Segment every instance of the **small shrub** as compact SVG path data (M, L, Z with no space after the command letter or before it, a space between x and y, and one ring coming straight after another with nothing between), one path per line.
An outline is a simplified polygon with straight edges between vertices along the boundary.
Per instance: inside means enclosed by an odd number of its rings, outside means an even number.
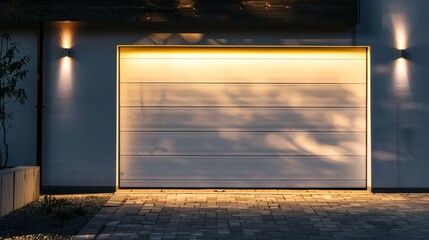
M51 215L49 214L54 214L54 215L57 219L59 221L58 225L63 226L65 221L75 217L75 216L79 216L86 215L87 213L86 209L82 206L73 206L71 202L69 202L64 199L58 199L53 196L49 195L50 196L46 195L42 203L42 206L46 214Z
M46 214L50 214L57 211L60 207L60 206L66 201L62 199L58 199L50 195L46 195L42 203L42 207L45 211Z

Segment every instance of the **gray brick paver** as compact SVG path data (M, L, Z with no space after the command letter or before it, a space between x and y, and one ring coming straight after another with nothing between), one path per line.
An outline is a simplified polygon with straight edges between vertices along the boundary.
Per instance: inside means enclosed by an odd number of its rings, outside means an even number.
M372 194L368 192L314 191L283 191L259 191L249 190L247 194L235 191L220 193L196 191L192 194L187 191L173 191L169 192L148 193L126 193L122 192L115 194L105 207L90 222L81 232L84 234L93 235L100 239L425 239L429 234L429 194Z

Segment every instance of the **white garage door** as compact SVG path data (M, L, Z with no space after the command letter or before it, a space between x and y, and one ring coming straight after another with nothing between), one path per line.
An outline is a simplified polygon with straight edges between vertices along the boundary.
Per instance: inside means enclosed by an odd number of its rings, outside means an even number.
M366 156L367 48L321 47L294 48L288 47L163 47L147 46L137 47L119 46L119 85L118 131L119 155L119 185L123 188L154 187L158 188L169 187L225 188L229 187L248 188L366 188Z

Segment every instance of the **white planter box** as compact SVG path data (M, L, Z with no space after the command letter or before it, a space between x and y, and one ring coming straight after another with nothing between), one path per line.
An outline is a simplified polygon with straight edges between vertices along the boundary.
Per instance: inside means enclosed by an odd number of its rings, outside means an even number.
M20 167L16 167L0 171L0 216L6 215L12 211L18 209L31 202L39 198L40 180L39 167L29 166L24 166Z

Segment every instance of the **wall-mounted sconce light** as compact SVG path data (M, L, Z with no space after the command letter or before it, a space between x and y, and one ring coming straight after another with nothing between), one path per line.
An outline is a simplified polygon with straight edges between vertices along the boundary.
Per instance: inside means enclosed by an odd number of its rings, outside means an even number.
M65 56L64 54L64 56L66 57L70 57L70 48L64 48L65 53L64 51Z
M405 58L406 53L405 50L406 49L399 49L399 58Z

